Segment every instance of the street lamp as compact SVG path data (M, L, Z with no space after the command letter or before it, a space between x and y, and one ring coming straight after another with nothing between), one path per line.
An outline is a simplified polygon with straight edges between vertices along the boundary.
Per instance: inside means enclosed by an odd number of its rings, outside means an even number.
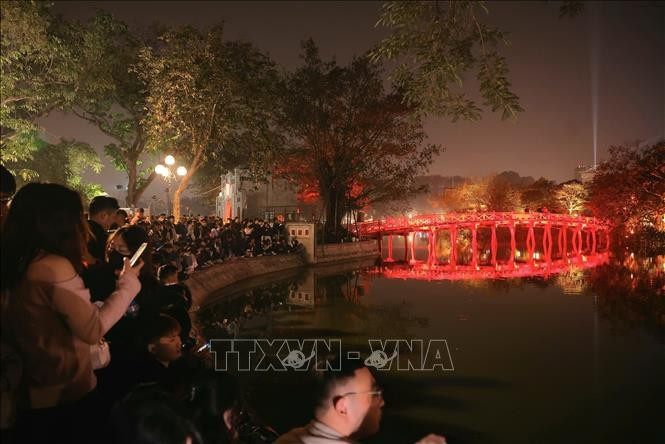
M181 177L187 175L187 169L183 166L178 166L175 170L175 174L170 167L174 166L176 162L175 158L171 155L167 155L164 160L165 165L159 164L155 167L155 173L159 174L164 179L167 184L165 190L166 194L167 216L171 213L170 207L169 188L171 181L176 178L177 175Z

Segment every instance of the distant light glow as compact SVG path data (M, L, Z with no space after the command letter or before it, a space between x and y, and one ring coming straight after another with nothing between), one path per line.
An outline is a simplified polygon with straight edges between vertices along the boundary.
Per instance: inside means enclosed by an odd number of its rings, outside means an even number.
M590 59L591 70L590 68L591 77L590 81L591 85L592 126L593 136L593 168L597 168L598 111L598 107L599 97L598 93L599 89L599 36L598 13L597 9L599 5L590 6L591 12L591 49Z
M176 174L179 176L185 176L187 173L187 169L183 166L179 166L176 171Z
M170 166L175 164L175 158L171 155L167 155L165 158L165 163Z

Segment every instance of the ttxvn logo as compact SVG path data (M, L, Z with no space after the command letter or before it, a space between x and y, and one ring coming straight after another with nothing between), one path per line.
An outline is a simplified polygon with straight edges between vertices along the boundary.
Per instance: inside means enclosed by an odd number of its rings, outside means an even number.
M222 371L230 370L243 371L281 371L336 370L341 367L342 345L340 339L222 339L210 341L210 348L214 355L215 369ZM382 340L370 339L368 342L370 353L364 360L365 365L384 371L394 370L401 371L453 371L454 369L447 341L442 339L432 339L428 340L416 339L409 340L397 339ZM347 359L362 359L360 352L346 351ZM329 358L336 355L337 359Z

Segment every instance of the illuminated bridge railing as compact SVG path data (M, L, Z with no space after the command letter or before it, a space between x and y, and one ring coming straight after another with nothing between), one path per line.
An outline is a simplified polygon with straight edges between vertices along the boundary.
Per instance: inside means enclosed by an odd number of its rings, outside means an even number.
M442 228L456 225L464 227L477 224L482 225L508 226L523 225L549 225L591 228L599 230L607 230L610 226L605 222L592 217L579 216L551 213L521 213L499 212L484 212L480 213L457 213L422 215L411 217L400 217L390 218L369 222L358 223L358 235L366 237L373 237L383 234L400 234L406 232L428 230L434 228Z
M382 242L384 237L388 239L386 262L393 262L393 239L395 235L404 236L404 260L414 264L418 262L415 258L415 233L426 233L428 238L428 257L426 263L431 266L439 264L437 253L437 239L443 235L449 237L451 247L448 262L453 265L457 264L459 233L463 230L470 232L472 258L470 265L475 268L479 263L478 234L480 230L489 230L491 234L490 248L492 265L496 265L498 247L497 230L501 228L509 230L510 236L510 247L512 252L508 263L514 263L514 255L517 250L517 229L527 229L525 253L528 258L534 258L539 248L536 244L536 229L539 235L542 229L542 256L545 261L550 261L558 257L564 259L569 258L569 253L579 257L582 253L595 254L601 250L609 251L609 224L596 218L552 213L527 213L485 212L483 213L458 213L423 215L393 218L357 224L357 234L363 238L374 238L378 240L379 248L383 249ZM554 251L555 236L555 232L558 250Z

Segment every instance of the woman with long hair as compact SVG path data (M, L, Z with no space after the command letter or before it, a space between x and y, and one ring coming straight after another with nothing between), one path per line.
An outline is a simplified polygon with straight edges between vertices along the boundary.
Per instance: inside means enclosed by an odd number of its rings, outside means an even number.
M159 307L158 292L160 287L153 264L152 258L154 250L147 234L143 229L138 226L127 225L118 229L109 239L107 243L106 258L108 265L117 272L122 268L122 262L124 258L133 256L134 254L145 241L148 245L141 256L144 265L140 272L139 277L142 287L135 300L137 307L139 317L151 316L159 312Z
M79 274L83 270L87 236L82 203L78 193L61 185L41 183L30 183L21 188L14 198L2 227L1 240L1 289L9 292L7 321L11 338L24 362L24 370L20 396L26 410L19 420L17 438L26 442L66 442L91 441L85 432L94 427L95 421L91 415L100 415L94 410L97 384L91 361L91 345L97 344L108 330L121 318L140 289L138 275L144 263L140 262L133 267L125 260L115 290L100 308L90 302L90 295Z

